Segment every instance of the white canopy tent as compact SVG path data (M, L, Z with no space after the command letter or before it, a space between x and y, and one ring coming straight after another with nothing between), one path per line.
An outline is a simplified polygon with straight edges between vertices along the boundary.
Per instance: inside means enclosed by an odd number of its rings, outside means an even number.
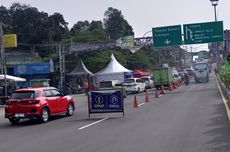
M110 80L118 80L122 82L124 81L125 75L131 75L132 73L132 71L127 69L120 64L116 59L112 53L111 58L111 60L109 64L103 69L95 74L96 76L97 83L98 82Z
M7 75L4 76L4 75L0 75L0 80L4 80L5 78L5 77L6 76L6 81L7 80L9 80L13 81L20 82L26 81L26 79L14 76L8 75Z

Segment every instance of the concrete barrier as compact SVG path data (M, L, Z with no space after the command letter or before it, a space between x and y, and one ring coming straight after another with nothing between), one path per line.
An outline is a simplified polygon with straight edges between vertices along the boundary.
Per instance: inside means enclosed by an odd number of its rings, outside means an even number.
M218 74L216 76L221 89L225 98L226 98L227 102L228 108L230 108L230 89L227 88L220 78Z

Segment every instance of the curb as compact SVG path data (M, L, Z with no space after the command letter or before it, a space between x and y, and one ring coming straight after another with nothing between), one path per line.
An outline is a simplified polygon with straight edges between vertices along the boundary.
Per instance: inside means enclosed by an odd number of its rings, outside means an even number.
M219 77L219 75L216 75L218 88L219 88L222 99L224 103L225 107L228 117L228 118L230 122L230 109L229 105L230 107L229 101L230 103L230 92L228 88L227 89L224 83L223 83Z

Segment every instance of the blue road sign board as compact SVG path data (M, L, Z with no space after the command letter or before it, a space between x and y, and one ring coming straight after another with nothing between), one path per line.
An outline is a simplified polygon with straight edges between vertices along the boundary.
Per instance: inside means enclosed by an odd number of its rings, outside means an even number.
M89 114L92 113L102 113L119 112L123 112L124 114L124 107L122 91L120 90L107 90L103 91L91 91L89 94L88 104L89 108Z

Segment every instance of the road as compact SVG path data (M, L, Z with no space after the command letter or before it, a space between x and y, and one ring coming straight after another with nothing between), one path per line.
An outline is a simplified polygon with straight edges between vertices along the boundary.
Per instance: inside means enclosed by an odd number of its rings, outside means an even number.
M187 86L182 86L176 90L168 92L159 98L155 98L155 92L152 90L148 90L150 102L146 103L144 101L145 93L138 94L137 97L139 105L138 109L133 107L133 103L135 94L129 95L125 100L125 116L119 113L101 114L95 114L88 118L87 105L87 98L83 95L77 97L77 110L72 117L58 116L53 118L48 123L42 124L35 122L23 121L18 125L14 126L1 116L0 121L0 152L26 152L30 151L37 152L45 152L50 151L61 152L65 151L70 152L137 152L143 151L144 152L225 152L230 151L230 125L222 99L218 89L214 74L212 72L209 83L196 84L193 82Z

